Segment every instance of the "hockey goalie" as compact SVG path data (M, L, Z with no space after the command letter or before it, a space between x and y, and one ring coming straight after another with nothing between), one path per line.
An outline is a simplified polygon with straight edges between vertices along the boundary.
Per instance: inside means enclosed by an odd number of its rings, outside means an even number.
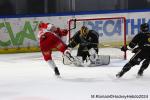
M94 30L89 30L86 26L82 26L80 30L76 32L72 38L71 39L68 45L68 48L73 48L77 46L77 45L79 46L77 51L77 55L78 56L74 57L75 61L74 64L77 66L84 66L84 65L91 66L95 66L108 65L110 62L110 56L108 55L98 55L98 50L99 38L99 34ZM64 56L63 63L66 64L72 64L72 62L68 61L67 60ZM88 65L87 64L88 62Z

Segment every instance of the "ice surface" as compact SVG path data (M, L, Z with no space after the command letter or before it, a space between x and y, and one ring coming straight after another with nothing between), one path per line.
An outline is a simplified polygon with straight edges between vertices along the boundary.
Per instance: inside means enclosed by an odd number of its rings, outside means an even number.
M72 65L71 66L63 65L61 59L61 52L53 52L53 56L56 63L59 68L62 78L58 78L54 76L54 72L43 59L41 53L37 52L38 53L30 53L8 54L1 54L0 57L0 100L150 100L150 67L146 70L142 78L136 78L137 72L140 66L136 66L134 67L120 79L116 79L115 74L119 72L125 63L129 60L115 59L111 59L111 63L107 66L91 67L76 67ZM91 95L149 95L149 98L141 99L133 98L135 99L129 98L125 99L121 98L120 99L110 98L91 98Z

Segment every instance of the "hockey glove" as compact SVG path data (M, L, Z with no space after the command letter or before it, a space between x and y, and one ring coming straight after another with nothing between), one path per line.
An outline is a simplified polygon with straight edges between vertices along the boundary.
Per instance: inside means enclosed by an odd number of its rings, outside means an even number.
M68 31L69 30L65 29L62 31L66 36L68 32Z
M124 52L130 49L127 48L127 44L126 46L122 46L121 49L121 51L125 51Z

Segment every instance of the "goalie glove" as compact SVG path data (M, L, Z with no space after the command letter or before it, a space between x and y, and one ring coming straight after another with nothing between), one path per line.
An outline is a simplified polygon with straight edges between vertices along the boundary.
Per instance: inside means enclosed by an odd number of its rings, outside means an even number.
M89 59L92 61L95 61L97 59L98 55L94 48L91 48L89 51L89 55L90 55Z
M88 51L91 57L92 54L93 55L97 54L96 50L94 48L90 48L92 49L88 49L90 50Z

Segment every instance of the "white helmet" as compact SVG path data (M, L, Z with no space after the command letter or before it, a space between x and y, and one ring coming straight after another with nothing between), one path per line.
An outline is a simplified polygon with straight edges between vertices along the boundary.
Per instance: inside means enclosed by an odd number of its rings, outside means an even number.
M53 31L55 28L56 27L52 24L48 23L47 28L48 31Z
M53 24L48 23L47 28L47 30L50 30L53 26Z

